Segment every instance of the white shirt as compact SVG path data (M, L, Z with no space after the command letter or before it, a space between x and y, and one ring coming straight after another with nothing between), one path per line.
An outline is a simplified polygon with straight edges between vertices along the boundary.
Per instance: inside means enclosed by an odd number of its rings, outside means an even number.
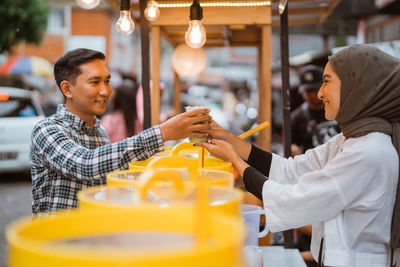
M303 155L292 158L286 159L274 154L272 160L269 178L263 185L263 200L266 213L268 227L274 232L301 227L313 223L311 250L314 258L318 260L318 255L321 238L324 237L323 261L325 266L349 266L372 267L389 266L390 247L389 249L391 221L399 172L399 162L398 155L392 143L390 136L377 132L356 138L346 138L340 133L324 144L308 151Z

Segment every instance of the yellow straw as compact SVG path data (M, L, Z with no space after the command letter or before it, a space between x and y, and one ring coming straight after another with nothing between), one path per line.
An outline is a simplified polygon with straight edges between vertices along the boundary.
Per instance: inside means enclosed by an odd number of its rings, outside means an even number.
M270 122L266 121L260 124L256 127L245 132L240 135L239 134L239 138L244 139L265 128L269 126L270 126Z
M199 169L198 173L198 177L196 185L197 185L197 198L195 206L195 214L194 218L196 242L198 248L201 248L205 246L207 242L208 230L208 222L206 218L207 214L208 202L208 193L206 183L206 178L203 172L204 164L204 155L205 149L201 147L198 151L199 160L198 163Z
M205 153L205 148L202 147L201 150L201 168L204 168L204 153L205 155L204 151Z
M208 210L208 190L206 184L206 179L204 175L200 175L198 180L197 187L198 193L195 208L195 215L194 217L195 221L194 223L195 227L196 243L198 248L203 248L207 243L209 222L206 218Z

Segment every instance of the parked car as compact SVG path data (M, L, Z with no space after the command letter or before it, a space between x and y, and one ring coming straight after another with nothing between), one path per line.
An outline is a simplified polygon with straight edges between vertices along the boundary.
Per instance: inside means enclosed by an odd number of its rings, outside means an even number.
M29 169L29 155L31 134L34 126L36 123L45 118L43 111L38 101L38 92L23 89L8 87L0 87L0 172L22 172Z

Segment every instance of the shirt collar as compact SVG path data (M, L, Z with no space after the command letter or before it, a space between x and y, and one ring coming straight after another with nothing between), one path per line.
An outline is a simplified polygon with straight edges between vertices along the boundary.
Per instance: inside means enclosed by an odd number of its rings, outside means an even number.
M90 129L90 128L87 122L83 120L78 116L74 114L67 109L64 104L59 104L57 107L57 114L72 125L76 127L77 129L86 128ZM95 116L94 126L94 130L100 127L100 120L96 117Z

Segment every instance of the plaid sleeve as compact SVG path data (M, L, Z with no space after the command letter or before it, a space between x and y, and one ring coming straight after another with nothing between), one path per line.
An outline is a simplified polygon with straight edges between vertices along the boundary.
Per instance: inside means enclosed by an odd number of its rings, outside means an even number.
M70 176L77 179L86 180L103 179L110 172L128 168L128 163L134 161L147 159L147 158L164 149L161 131L159 126L152 127L134 136L118 142L101 146L95 149L89 149L77 143L63 130L62 126L53 123L45 122L37 125L34 130L32 136L32 146L36 151L34 152L35 160L41 162L41 164L64 176Z

